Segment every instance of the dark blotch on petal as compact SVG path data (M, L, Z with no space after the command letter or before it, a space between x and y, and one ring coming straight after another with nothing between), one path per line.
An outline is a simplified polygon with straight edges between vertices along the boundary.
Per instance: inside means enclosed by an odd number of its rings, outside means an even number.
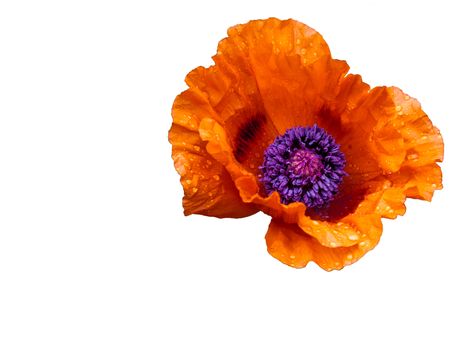
M262 115L257 115L246 121L239 129L235 141L234 146L235 144L234 155L239 162L243 162L247 153L250 149L251 144L255 139L258 134L262 131L265 121L265 117Z

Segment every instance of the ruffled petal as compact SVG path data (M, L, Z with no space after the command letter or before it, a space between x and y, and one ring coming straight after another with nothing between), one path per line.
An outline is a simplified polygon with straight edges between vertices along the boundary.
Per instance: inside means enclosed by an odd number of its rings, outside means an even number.
M184 189L183 207L185 215L198 214L220 217L242 217L250 215L256 212L257 208L253 205L243 203L234 184L225 168L206 151L206 143L201 140L198 131L201 118L205 115L210 115L209 106L196 95L189 90L176 97L172 112L174 122L169 132L169 140L172 145L172 156L176 170L181 176L181 182Z
M223 126L237 161L248 171L257 175L264 151L275 138L289 128L298 125L313 125L322 115L325 122L328 116L324 114L327 106L335 101L339 82L350 68L345 62L332 59L327 45L320 34L303 24L293 20L282 21L274 18L259 20L229 28L228 37L219 42L217 54L213 58L216 64L208 68L199 67L188 75L186 81L191 90L203 96L214 111L213 119Z
M383 217L392 218L405 213L404 200L408 197L430 200L435 190L442 188L440 167L435 163L443 160L443 141L439 132L433 125L416 100L405 94L398 88L377 87L366 93L355 95L354 103L350 101L341 116L339 132L337 139L346 157L347 163L346 170L348 174L341 187L339 195L328 208L326 218L335 219L338 212L348 214L355 206L357 197L360 204L371 193L379 191L378 184L382 184L382 196L376 212ZM344 208L351 201L348 209Z
M283 21L272 18L264 21L252 21L246 24L233 27L228 31L231 46L228 50L233 50L240 44L243 48L243 54L255 78L267 114L276 128L278 134L282 134L290 127L301 125L310 125L315 122L315 118L327 100L331 100L336 94L339 79L347 72L349 68L346 62L332 59L329 48L321 35L311 28L299 22L292 20Z
M243 47L233 42L233 38L226 38L219 43L218 52L213 58L216 64L208 68L199 67L188 74L186 81L189 86L189 90L193 91L202 96L214 113L207 116L212 118L226 129L226 136L232 147L233 156L249 171L255 174L262 161L262 155L266 147L278 134L273 123L268 118L254 75L247 58L244 54Z
M376 229L381 231L381 224L379 221L379 226L370 228L371 236L367 235L355 245L349 247L331 248L321 245L316 239L302 231L298 225L285 223L274 218L270 224L266 236L266 241L269 253L274 257L283 263L296 268L300 268L304 267L312 260L322 268L328 271L336 269L338 270L357 261L369 251L375 247L379 240L380 235L375 233Z
M340 141L347 158L347 171L350 175L346 180L344 191L348 193L367 186L367 193L371 192L372 184L380 181L385 183L385 188L377 211L382 217L391 218L404 214L405 210L404 202L407 197L420 199L431 200L434 191L442 188L442 179L440 167L435 163L443 161L443 141L439 131L432 123L421 107L418 101L405 94L399 89L395 87L379 87L370 91L368 95L360 101L357 107L343 115L344 132L346 136Z
M421 108L418 101L403 93L400 89L393 87L378 87L371 90L359 106L343 116L343 123L346 129L345 134L347 138L364 139L366 146L362 154L372 154L384 174L389 174L397 172L403 167L417 167L434 163L443 159L443 143L440 133L432 124L430 120ZM353 158L363 158L355 152ZM341 144L346 144L345 140L341 140Z
M405 158L397 174L393 174L389 176L394 186L403 188L407 197L422 199L430 201L435 190L442 188L442 179L441 168L435 163L443 161L444 153L444 146L442 137L439 131L432 123L421 107L418 101L402 92L399 88L391 87L387 89L395 106L394 111L394 115L389 122L397 127L399 133L403 139L405 154Z

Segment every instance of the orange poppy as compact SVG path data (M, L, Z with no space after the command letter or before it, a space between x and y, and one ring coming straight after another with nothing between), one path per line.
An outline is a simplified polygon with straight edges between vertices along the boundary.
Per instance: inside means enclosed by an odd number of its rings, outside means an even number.
M382 230L381 218L393 219L405 213L406 197L430 201L435 190L442 188L441 168L435 163L443 160L443 142L440 133L423 111L418 101L394 87L369 87L359 75L347 74L349 67L345 61L333 59L326 43L318 32L297 21L270 18L232 27L228 31L228 37L220 41L213 67L197 67L186 76L186 83L190 87L175 98L172 110L173 123L169 135L175 168L180 175L184 193L183 203L185 215L198 214L210 216L240 218L262 211L272 217L266 236L267 247L270 254L287 265L300 268L313 261L325 270L340 269L358 260L378 243Z

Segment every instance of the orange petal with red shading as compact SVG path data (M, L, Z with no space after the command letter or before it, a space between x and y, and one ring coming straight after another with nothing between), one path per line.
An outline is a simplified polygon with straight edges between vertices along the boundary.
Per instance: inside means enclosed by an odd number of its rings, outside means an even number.
M379 240L380 234L373 234L373 237L368 236L364 237L358 244L349 247L331 248L321 245L317 240L300 229L297 225L291 224L286 224L274 218L270 224L266 236L266 240L268 251L271 255L285 264L293 267L300 268L304 267L312 260L322 268L328 271L336 269L338 270L357 261L369 251L375 247ZM371 231L381 230L381 223L380 226L371 229Z
M237 190L232 181L229 174L222 165L215 160L206 150L206 143L201 140L198 131L198 127L202 116L211 113L207 104L192 92L187 91L177 97L173 107L173 124L169 132L169 140L172 145L172 156L176 170L181 176L181 181L184 191L183 206L186 215L197 214L220 217L244 217L254 213L258 210L252 205L244 203L241 200Z

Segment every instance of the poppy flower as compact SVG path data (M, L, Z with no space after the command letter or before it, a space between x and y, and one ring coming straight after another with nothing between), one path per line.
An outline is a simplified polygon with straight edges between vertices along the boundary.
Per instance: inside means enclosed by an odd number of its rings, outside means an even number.
M180 175L184 193L183 203L185 215L196 214L219 217L241 218L261 211L272 217L266 236L268 253L287 265L300 268L312 261L328 271L354 263L378 244L382 231L381 218L393 219L405 213L405 201L407 197L430 201L435 190L442 188L441 168L435 163L443 160L443 142L440 133L421 108L419 102L396 87L371 87L355 74L348 74L349 66L345 61L333 59L326 43L318 32L297 21L269 18L231 27L226 38L219 42L213 65L209 68L197 67L186 76L188 89L176 97L172 109L173 122L169 134L175 168Z

